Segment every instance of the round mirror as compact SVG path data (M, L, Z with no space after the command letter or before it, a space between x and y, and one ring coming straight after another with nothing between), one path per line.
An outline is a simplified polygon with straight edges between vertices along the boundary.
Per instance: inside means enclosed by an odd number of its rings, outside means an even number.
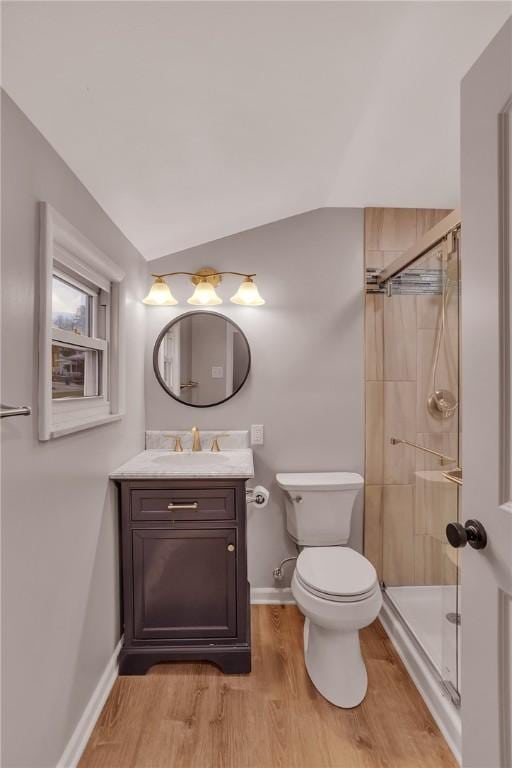
M229 399L241 389L249 374L251 359L248 341L240 327L227 317L211 311L195 311L179 316L166 325L159 334L154 348L153 363L156 377L168 394L183 404L196 407L207 407L217 405Z

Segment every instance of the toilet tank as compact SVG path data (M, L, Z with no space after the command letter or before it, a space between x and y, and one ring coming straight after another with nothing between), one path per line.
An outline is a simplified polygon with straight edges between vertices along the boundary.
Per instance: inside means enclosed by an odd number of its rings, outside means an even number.
M330 546L347 544L350 535L352 515L355 500L363 485L363 479L359 474L346 472L316 472L312 473L277 473L276 479L279 486L285 491L287 527L289 535L299 546Z

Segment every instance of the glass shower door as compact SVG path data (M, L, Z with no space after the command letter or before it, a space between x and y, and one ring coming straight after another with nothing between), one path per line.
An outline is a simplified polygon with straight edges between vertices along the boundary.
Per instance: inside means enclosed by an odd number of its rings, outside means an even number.
M445 533L447 523L458 519L458 486L452 472L460 466L459 449L460 402L459 349L459 307L460 263L457 236L449 235L445 240L389 281L384 301L384 426L383 549L382 556L385 591L455 701L459 687L458 663L459 651L459 567L456 550L448 545Z

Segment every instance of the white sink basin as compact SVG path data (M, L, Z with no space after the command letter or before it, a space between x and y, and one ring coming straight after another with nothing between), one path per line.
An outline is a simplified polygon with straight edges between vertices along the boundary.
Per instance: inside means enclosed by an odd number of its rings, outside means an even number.
M225 452L216 453L211 451L205 452L193 452L189 450L185 450L179 453L164 451L162 456L158 450L159 455L151 456L150 461L163 466L171 466L181 470L185 467L191 467L195 469L199 467L214 468L225 463L229 462L231 457Z
M217 453L209 451L193 452L189 450L178 453L167 450L157 449L146 450L127 462L110 474L111 479L164 478L249 478L254 476L253 451L249 448L225 450Z

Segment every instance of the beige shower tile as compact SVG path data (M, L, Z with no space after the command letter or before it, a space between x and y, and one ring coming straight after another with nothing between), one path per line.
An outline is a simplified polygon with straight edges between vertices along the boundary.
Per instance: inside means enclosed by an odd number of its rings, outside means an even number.
M413 583L414 575L414 545L413 524L414 490L413 485L390 485L383 488L383 579L388 586L409 585Z
M418 470L416 474L415 495L414 528L416 535L427 534L443 542L446 540L445 530L448 523L457 519L457 511L458 507L457 494L458 486L450 481L444 478L442 470Z
M442 548L440 542L427 535L423 534L414 537L414 583L417 585L438 585L443 584L444 579L443 558Z
M396 295L391 298L385 297L384 302L384 379L392 381L416 381L417 352L417 340L416 297L408 295Z
M433 433L456 431L458 424L458 417L457 412L451 417L447 419L437 419L430 415L427 408L428 398L433 390L433 370L436 347L436 334L434 330L420 329L418 333L417 348L417 389L416 422L418 432ZM447 327L443 342L441 343L437 373L436 382L438 388L450 390L457 398L458 388L458 347L457 330Z
M451 209L417 209L416 228L416 236L419 238L444 218L451 212Z
M416 240L416 209L390 208L366 208L365 213L365 250L381 251L404 251L413 245Z
M383 467L385 484L407 484L414 483L415 449L405 445L391 445L390 440L393 437L414 442L416 437L415 414L416 386L415 382L392 382L384 381L384 456Z
M438 328L441 308L441 294L426 294L417 296L417 329L429 329L434 330Z
M365 360L366 380L383 380L383 295L367 295L365 305Z
M402 255L403 251L397 250L367 250L365 253L365 264L367 268L375 268L379 270L388 266L397 258Z
M384 414L384 387L383 382L371 381L366 383L366 433L365 442L366 446L365 467L365 481L371 485L378 485L383 483L383 436Z
M383 269L384 265L383 251L375 250L365 250L365 268Z
M414 536L414 584L419 585L455 585L457 581L457 567L448 554L449 545L429 535Z
M383 486L377 486L365 485L365 492L364 531L364 551L365 555L376 568L379 578L382 579L382 536L383 532L382 528L383 516Z
M428 295L423 295L417 296L417 325L418 329L428 329L438 331L441 327L441 295ZM452 337L457 337L459 322L458 302L459 300L458 294L451 291L446 298L445 311L445 323Z

